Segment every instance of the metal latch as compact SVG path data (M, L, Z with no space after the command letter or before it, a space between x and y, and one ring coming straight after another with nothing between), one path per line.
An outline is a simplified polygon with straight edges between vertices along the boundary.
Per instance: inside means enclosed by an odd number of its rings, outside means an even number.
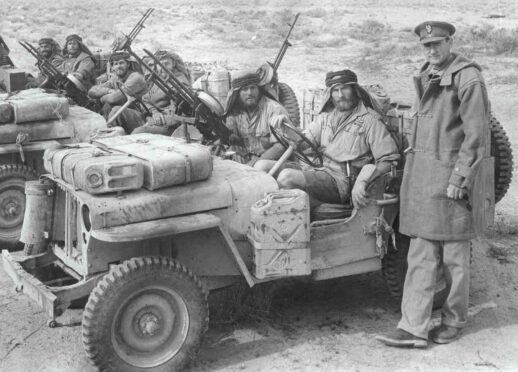
M25 163L26 161L24 152L23 151L23 145L27 144L29 141L29 137L28 133L18 133L17 137L16 138L16 144L19 148L19 151L22 163L26 164Z

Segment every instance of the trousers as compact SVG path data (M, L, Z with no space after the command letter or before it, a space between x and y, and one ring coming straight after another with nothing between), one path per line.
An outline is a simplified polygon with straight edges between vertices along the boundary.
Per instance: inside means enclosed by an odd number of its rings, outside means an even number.
M421 338L428 338L429 325L431 318L438 268L442 263L448 296L441 309L441 322L445 325L460 328L464 327L467 321L469 293L470 245L470 241L433 241L420 238L412 238L410 244L408 255L408 269L405 279L402 303L401 307L402 317L397 327Z

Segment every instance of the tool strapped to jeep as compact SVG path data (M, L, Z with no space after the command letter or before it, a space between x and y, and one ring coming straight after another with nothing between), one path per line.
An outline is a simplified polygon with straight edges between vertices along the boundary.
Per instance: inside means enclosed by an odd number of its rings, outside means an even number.
M191 109L196 118L194 126L203 134L205 141L212 142L218 139L224 144L228 144L228 140L230 133L229 129L225 126L222 115L224 111L218 101L207 93L202 91L193 91L181 82L157 59L155 55L144 48L144 51L154 62L156 66L167 72L167 76L164 80L159 74L140 59L134 52L130 51L130 53L141 66L150 73L150 80L169 97L172 101L176 102L177 109L186 104Z
M145 21L148 19L155 9L156 8L148 8L141 18L128 35L124 35L122 42L116 42L114 43L112 52L123 50L130 50L131 44L145 26L144 25Z
M38 66L41 71L47 78L41 85L45 85L48 80L52 81L53 85L59 90L65 91L67 96L71 98L74 102L83 107L90 108L93 103L88 97L86 93L80 90L78 86L68 77L64 75L46 58L40 54L36 48L26 41L19 41L19 44L23 47L34 57L38 60Z

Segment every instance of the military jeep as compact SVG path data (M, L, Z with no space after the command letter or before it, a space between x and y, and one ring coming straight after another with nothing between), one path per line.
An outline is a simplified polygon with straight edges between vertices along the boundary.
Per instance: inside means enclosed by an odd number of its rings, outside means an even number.
M398 232L399 187L402 176L401 164L369 185L371 200L367 207L356 209L352 204L338 205L324 204L310 210L307 193L295 190L280 190L273 176L232 161L211 157L212 173L207 179L189 182L194 168L187 169L194 161L189 153L179 152L184 140L148 134L103 139L94 144L98 150L114 154L122 151L132 159L145 158L142 154L129 151L127 146L159 141L162 151L179 153L187 165L178 169L184 183L158 188L145 186L129 190L121 180L134 178L133 168L85 171L76 182L73 176L75 166L46 166L50 173L26 185L28 201L21 239L29 246L37 246L41 253L25 257L14 257L5 249L2 253L4 267L15 283L17 291L26 293L45 310L51 327L57 325L57 318L76 301L88 296L83 316L83 343L89 359L101 370L178 370L194 357L209 322L208 292L240 283L244 279L250 287L289 278L308 278L316 281L381 270L391 294L400 298L404 281L409 240ZM443 303L446 290L443 282L436 287L437 304ZM279 132L281 142L292 152L292 138ZM117 191L101 194L84 191L112 187ZM357 178L368 177L372 166L366 165ZM144 171L144 178L165 173ZM404 117L401 115L399 133L404 133ZM70 157L82 158L70 148ZM397 141L402 152L405 141ZM299 158L308 160L307 155L298 153ZM51 161L47 150L45 157L47 163Z
M279 190L275 179L269 175L233 161L214 158L212 175L205 180L152 190L144 188L105 194L91 194L66 181L66 175L49 174L27 184L28 203L21 239L28 244L43 244L48 248L39 254L21 258L12 256L6 250L2 251L4 267L16 284L16 288L38 302L48 315L51 326L57 325L56 320L74 301L88 296L82 322L84 347L93 364L103 370L175 370L185 365L194 355L208 326L209 315L207 299L209 291L229 286L245 279L250 287L264 282L294 277L304 277L321 280L381 270L393 295L401 295L406 267L407 240L397 232L398 188L402 172L396 168L371 184L372 201L369 206L358 210L351 205L325 205L310 211L307 193L295 190ZM104 138L101 147L110 147L110 141L132 141L141 144L156 137L168 142L172 152L182 140L148 134ZM56 279L47 273L58 268L67 276ZM100 179L86 174L86 179L97 185Z
M0 244L3 248L18 246L25 208L24 184L28 180L34 180L44 172L42 156L45 149L67 144L88 141L91 133L99 128L106 128L106 122L103 117L82 107L76 106L66 107L66 112L56 107L52 109L49 105L49 99L57 98L55 94L50 94L40 89L30 89L0 94L0 240ZM48 117L39 114L53 110ZM16 113L18 117L13 116L13 106Z

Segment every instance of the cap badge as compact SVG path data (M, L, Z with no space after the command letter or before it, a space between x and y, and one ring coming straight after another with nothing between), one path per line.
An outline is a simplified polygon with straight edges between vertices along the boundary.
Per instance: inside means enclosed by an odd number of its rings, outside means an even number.
M429 35L433 34L432 33L432 26L430 24L426 24L425 27L428 34Z

